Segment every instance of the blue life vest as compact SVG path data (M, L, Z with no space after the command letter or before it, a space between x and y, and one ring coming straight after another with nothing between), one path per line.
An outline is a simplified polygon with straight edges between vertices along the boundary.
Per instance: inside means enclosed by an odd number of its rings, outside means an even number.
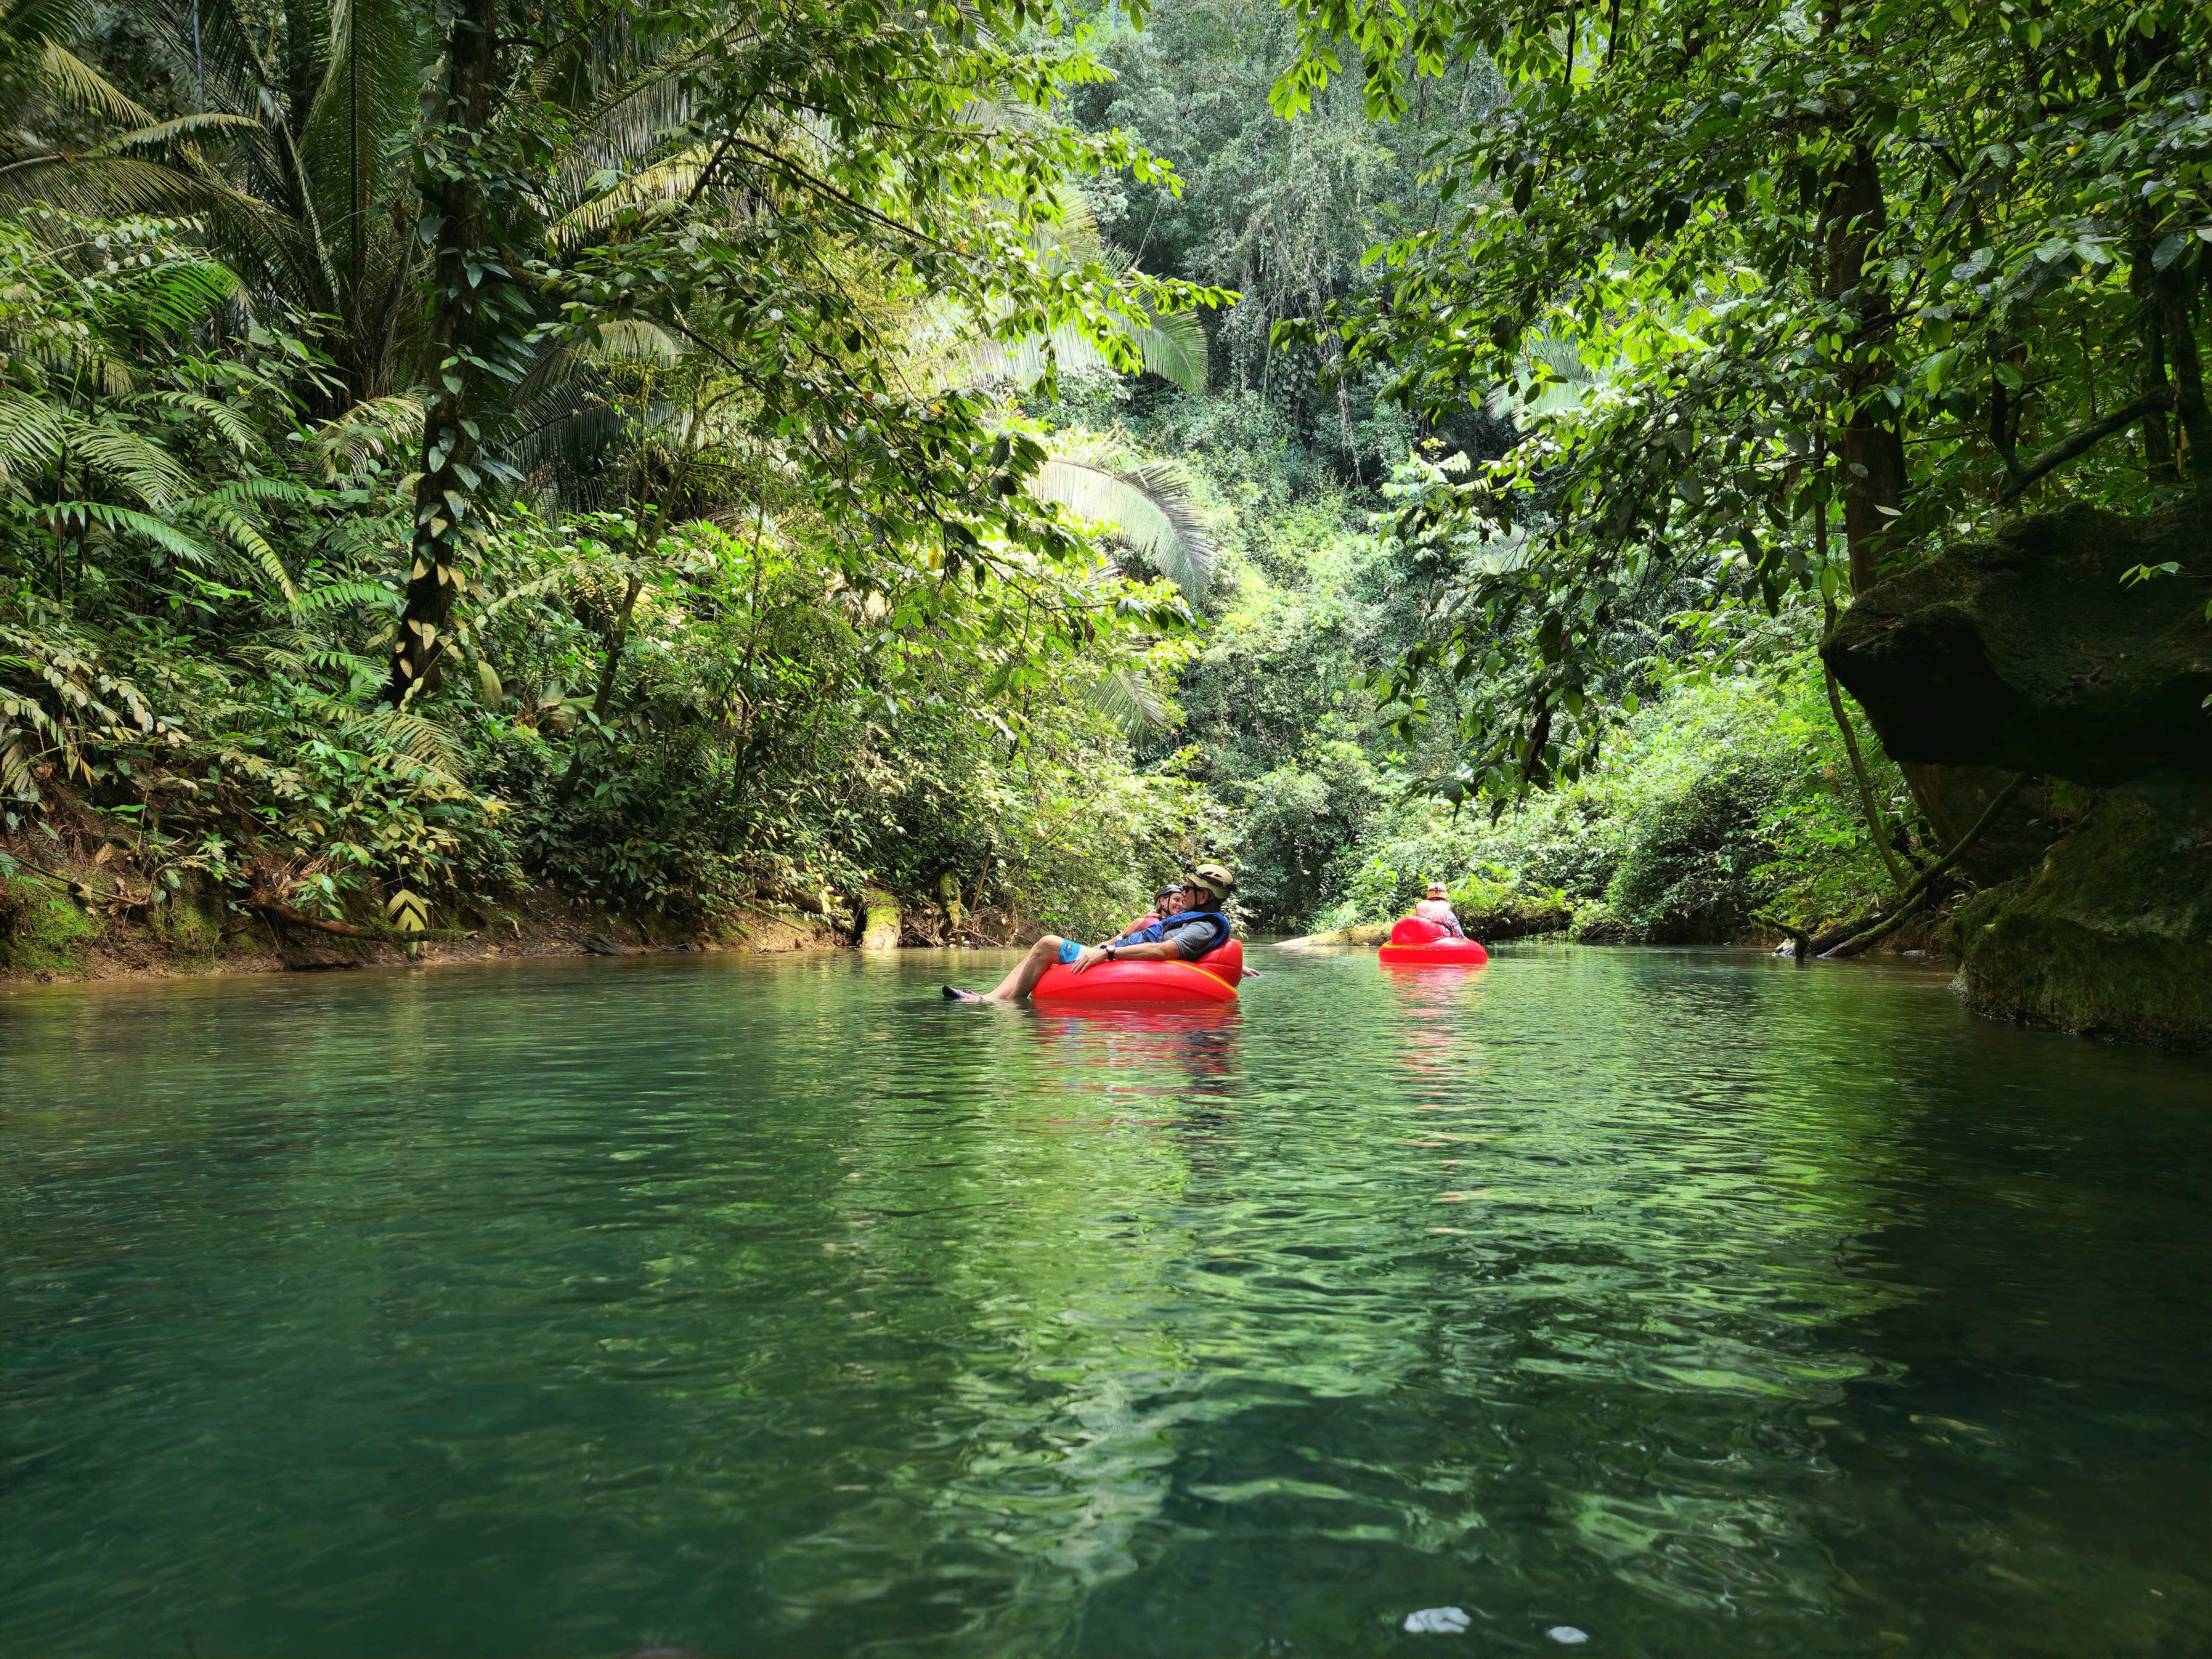
M1171 924L1178 926L1190 920L1211 919L1221 923L1221 936L1218 942L1201 955L1207 954L1225 945L1232 936L1232 928L1228 918L1219 912L1185 911L1144 929L1145 942L1164 942L1167 927Z

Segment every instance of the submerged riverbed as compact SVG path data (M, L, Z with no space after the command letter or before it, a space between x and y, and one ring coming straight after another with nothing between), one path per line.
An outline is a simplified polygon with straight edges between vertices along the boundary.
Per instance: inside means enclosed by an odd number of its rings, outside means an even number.
M1218 1014L973 1009L941 1003L937 981L987 982L1010 960L988 953L636 959L22 992L0 998L0 1653L252 1655L609 1654L665 1644L716 1655L2200 1654L2212 1637L2210 1064L1993 1026L1966 1016L1930 970L1805 968L1739 953L1519 949L1475 973L1384 973L1370 954L1255 953L1243 1003ZM1409 1613L1458 1608L1463 1633L1415 1633Z

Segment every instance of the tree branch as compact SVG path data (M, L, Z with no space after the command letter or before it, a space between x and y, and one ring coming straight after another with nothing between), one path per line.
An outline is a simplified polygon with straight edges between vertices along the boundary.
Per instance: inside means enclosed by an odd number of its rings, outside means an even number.
M1924 893L1902 905L1867 929L1823 953L1822 960L1844 959L1861 953L1922 913L1926 904L1927 896Z
M1813 955L1813 937L1799 926L1782 920L1753 913L1751 918L1755 923L1786 935L1790 942L1794 958L1800 963L1811 961Z
M2074 431L2023 463L2014 463L2009 454L2006 454L2008 483L1997 499L2001 505L2014 500L2039 478L2147 416L2160 412L2166 401L2158 395L2146 395Z
M462 939L471 936L466 931L455 929L427 929L410 932L387 928L371 928L308 916L288 903L255 894L243 901L246 906L290 926L319 931L340 937L395 945L408 945L420 942Z
M1975 824L1935 864L1927 868L1899 896L1897 907L1887 918L1824 953L1822 960L1834 960L1855 956L1893 930L1921 907L1919 902L1935 880L1948 870L1978 842L2029 781L2027 773L2021 773L1994 798Z

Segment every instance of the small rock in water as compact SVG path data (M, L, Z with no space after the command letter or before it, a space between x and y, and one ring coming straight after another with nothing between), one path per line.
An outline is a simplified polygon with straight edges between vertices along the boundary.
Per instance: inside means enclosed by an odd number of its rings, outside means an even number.
M1548 1628L1546 1633L1551 1640L1566 1645L1578 1645L1589 1641L1588 1634L1578 1628L1563 1625Z
M1469 1627L1469 1615L1455 1606L1419 1610L1410 1613L1403 1620L1403 1628L1408 1632L1455 1634L1465 1632Z

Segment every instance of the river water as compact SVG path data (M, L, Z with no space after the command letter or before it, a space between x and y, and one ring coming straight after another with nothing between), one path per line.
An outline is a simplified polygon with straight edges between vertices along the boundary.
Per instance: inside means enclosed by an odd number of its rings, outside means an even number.
M667 1644L711 1655L2202 1655L2212 1639L2211 1065L1977 1023L1924 969L1792 966L1745 954L1528 948L1473 973L1385 972L1370 953L1253 955L1269 971L1221 1015L958 1008L937 999L939 978L995 978L995 955L654 957L20 992L0 997L0 1651L10 1655L597 1655Z

